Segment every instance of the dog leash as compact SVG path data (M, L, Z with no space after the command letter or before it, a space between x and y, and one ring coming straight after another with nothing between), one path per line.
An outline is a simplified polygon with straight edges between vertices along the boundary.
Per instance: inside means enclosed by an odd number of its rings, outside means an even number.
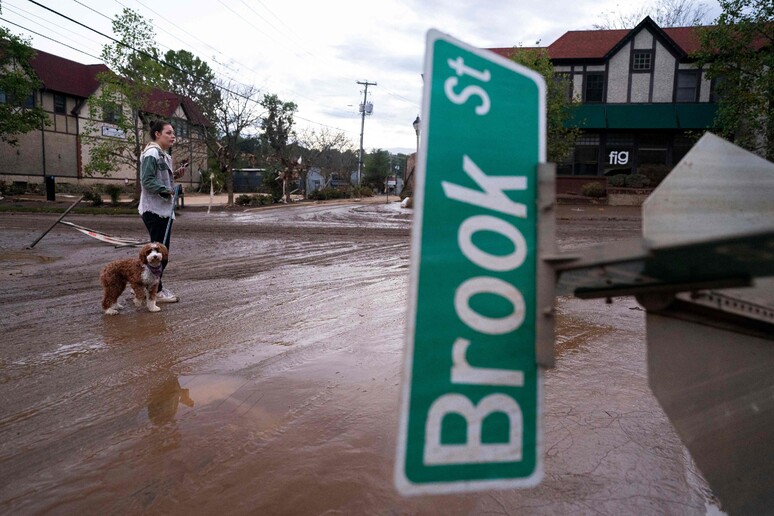
M172 202L172 210L171 210L166 229L165 234L163 241L163 244L168 247L168 239L170 231L174 213L176 204L182 186L177 184L174 194Z

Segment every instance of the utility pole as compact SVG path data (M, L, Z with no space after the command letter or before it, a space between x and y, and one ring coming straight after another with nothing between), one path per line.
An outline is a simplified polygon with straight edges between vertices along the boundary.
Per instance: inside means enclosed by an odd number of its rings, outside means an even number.
M364 85L364 99L360 108L361 116L361 124L360 143L357 175L358 189L358 196L361 185L362 170L364 154L363 145L364 123L365 117L367 113L370 114L370 109L368 108L367 97L368 86L370 85L377 86L376 82L371 83L367 81L357 81L357 84Z

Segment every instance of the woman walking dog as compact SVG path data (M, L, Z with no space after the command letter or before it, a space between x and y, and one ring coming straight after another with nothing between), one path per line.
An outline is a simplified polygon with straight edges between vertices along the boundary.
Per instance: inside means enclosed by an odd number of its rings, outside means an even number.
M168 229L175 217L173 193L175 189L174 180L183 176L186 164L173 171L172 158L169 151L175 142L175 135L173 127L169 122L159 120L152 123L150 128L151 140L145 148L141 156L141 194L138 210L149 233L151 242L162 242L169 250L171 233ZM177 296L164 287L160 279L155 303L173 303L179 300ZM162 275L167 263L166 259L162 264Z

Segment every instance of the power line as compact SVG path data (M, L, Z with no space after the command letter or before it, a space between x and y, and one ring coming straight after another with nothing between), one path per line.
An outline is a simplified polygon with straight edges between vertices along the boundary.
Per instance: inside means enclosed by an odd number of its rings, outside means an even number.
M16 15L20 18L39 26L59 36L68 40L77 45L83 45L83 43L75 41L73 38L55 30L57 29L68 30L61 26L46 20L44 20L30 12L18 6L11 5L6 2L6 11ZM69 31L71 35L76 35L83 41L99 46L98 42L89 39L80 34ZM55 28L52 28L44 26L44 23ZM35 34L44 37L42 34ZM51 40L57 42L60 40L55 40ZM24 15L25 14L29 15L29 17Z
M183 73L187 72L180 68L154 56L142 50L137 49L82 23L75 20L55 10L41 4L34 0L27 0L30 2L38 6L43 8L52 13L62 17L74 23L100 35L112 41L121 46L125 47L150 59L162 65ZM233 91L211 82L208 83L234 95L260 104L259 101Z
M135 0L135 2L154 14L165 20L165 22L174 27L194 40L204 45L217 53L226 57L222 52L205 41L192 34L188 31L171 21L139 0ZM235 74L238 71L216 60L213 58L218 65ZM180 38L161 27L157 26L161 31L174 38ZM126 5L119 0L113 0L123 7L129 9ZM235 77L224 74L227 78L236 82ZM189 47L195 47L188 42L185 42Z
M144 51L132 47L96 29L78 21L54 9L48 7L34 0L27 0L31 3L71 22L130 50L146 57L166 67L185 73L182 69ZM102 58L93 55L80 49L64 43L60 40L55 39L17 24L6 19L7 22L19 27L31 33L49 40L88 56L103 62ZM256 103L260 104L260 101L220 85L209 82L223 91ZM349 133L352 132L346 130L318 122L304 117L296 116L297 119L305 121L309 123ZM107 19L111 19L109 17L95 9L86 5L82 1L74 0L80 5ZM265 92L260 88L255 88L260 92ZM239 81L232 79L232 82L238 83ZM301 95L308 98L314 102L314 99Z
M13 22L4 18L0 17L0 20L20 28L28 32L44 38L58 43L68 48L76 51L101 61L101 58L92 55L80 49L73 47L55 39L44 35Z

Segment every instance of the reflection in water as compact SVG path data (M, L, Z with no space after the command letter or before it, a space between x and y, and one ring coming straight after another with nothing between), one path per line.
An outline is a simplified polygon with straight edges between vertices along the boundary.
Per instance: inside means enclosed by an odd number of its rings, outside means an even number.
M156 314L135 312L130 300L129 306L124 309L120 316L102 318L102 331L105 343L111 346L132 346L152 344L155 339L164 339L169 331L164 318Z
M147 416L152 425L149 433L145 433L146 444L150 446L153 451L149 451L150 455L155 455L162 457L172 450L180 448L183 438L181 431L176 421L176 416L181 403L188 407L193 407L195 401L190 397L189 390L181 387L178 377L169 371L165 370L159 383L152 388L147 399Z
M189 407L193 407L194 403L189 394L189 389L185 389L181 388L178 377L168 372L165 379L151 391L148 400L147 411L150 421L155 425L162 425L174 421L180 402Z

